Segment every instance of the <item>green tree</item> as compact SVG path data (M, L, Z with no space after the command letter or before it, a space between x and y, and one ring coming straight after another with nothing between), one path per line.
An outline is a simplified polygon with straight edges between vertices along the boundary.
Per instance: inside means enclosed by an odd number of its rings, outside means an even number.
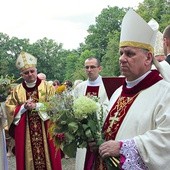
M79 79L83 80L87 79L87 78L84 68L84 63L86 59L92 56L96 57L93 51L87 50L86 50L82 52L80 56L77 60L76 64L76 68L75 66L76 70L74 71L73 78L74 80Z
M88 30L89 34L86 38L85 42L86 44L86 48L94 52L99 59L101 61L102 61L102 57L106 54L106 50L108 45L109 39L109 34L112 32L116 31L120 32L120 29L121 21L125 13L124 9L123 8L121 9L117 7L109 7L108 5L108 8L103 9L100 15L96 17L96 24L94 25L90 25Z
M170 1L168 0L144 0L144 2L139 5L137 10L138 14L148 22L149 21L153 18L158 22L160 26L159 30L162 32L166 26L170 24Z
M119 42L120 32L116 31L115 31L113 35L111 33L110 36L110 42L109 40L107 51L104 57L103 56L102 64L103 68L102 75L105 76L118 76L120 75L119 66Z
M1 75L5 76L8 71L9 66L7 65L9 65L7 60L8 56L7 49L8 51L8 47L7 43L9 40L9 36L6 34L0 33L0 64L1 62L0 67L0 75Z
M58 79L59 81L63 81L63 76L65 76L66 59L68 54L69 54L69 51L65 50L62 48L62 44L57 44L54 40L45 38L41 39L43 40L39 40L35 42L32 46L31 52L30 53L37 57L38 61L37 67L39 72L42 72L46 74L47 78L47 80L51 80Z
M121 25L122 19L128 9L115 7L108 7L103 9L100 14L96 18L96 22L94 25L90 25L88 29L89 35L85 39L85 43L80 43L80 47L71 51L63 49L62 44L58 43L53 40L46 38L41 39L30 45L29 39L19 39L16 37L9 38L7 34L0 33L0 63L1 61L0 69L1 75L9 75L14 74L17 78L19 75L19 73L15 66L16 59L19 54L22 50L30 53L38 58L38 71L46 74L48 80L52 80L57 79L61 82L67 79L69 79L73 81L77 79L86 79L84 68L83 68L85 59L91 56L96 56L100 60L103 67L102 75L107 76L116 76L120 75L119 68L118 60L119 56L119 41ZM162 32L166 26L170 24L170 0L144 0L144 2L140 4L136 10L138 14L142 16L147 22L153 18L159 23L160 27L160 31Z
M17 37L13 37L10 39L8 35L1 33L0 34L0 60L1 64L0 69L2 75L14 75L18 78L20 76L18 71L15 66L16 59L18 55L23 48L25 49L29 47L29 40L27 39L18 39Z
M26 52L28 48L29 49L30 46L29 39L19 39L16 37L12 37L7 44L8 44L9 49L8 50L8 57L9 69L10 75L12 72L15 76L16 74L16 77L20 77L19 71L17 70L15 65L16 61L17 58L21 51L25 50Z
M71 53L67 56L66 61L66 69L65 80L69 80L74 81L74 73L76 69L76 65L77 63L78 57L76 53Z

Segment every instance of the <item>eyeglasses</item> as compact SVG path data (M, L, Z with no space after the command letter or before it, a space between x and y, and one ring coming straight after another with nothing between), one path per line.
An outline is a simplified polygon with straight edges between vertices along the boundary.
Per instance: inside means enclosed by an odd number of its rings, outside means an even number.
M83 68L88 69L91 68L89 69L94 69L98 67L99 66L90 65L92 66L86 66Z
M22 72L24 75L28 75L30 72L31 74L35 72L35 70L28 70L30 71Z

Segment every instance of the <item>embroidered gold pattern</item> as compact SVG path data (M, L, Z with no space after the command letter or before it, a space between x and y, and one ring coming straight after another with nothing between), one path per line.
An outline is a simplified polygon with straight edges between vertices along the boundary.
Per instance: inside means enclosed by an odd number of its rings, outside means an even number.
M35 111L30 111L28 115L28 119L30 131L30 135L32 150L33 157L34 167L35 170L46 170L46 162L44 146L43 138L42 127L41 120L37 112ZM37 98L37 91L33 91L35 92L29 93L27 94L30 99L36 100Z
M119 96L119 97L115 106L115 107L112 108L110 112L109 125L106 131L107 137L106 137L107 139L111 137L112 135L112 134L116 133L116 130L117 132L120 126L120 120L124 117L126 113L126 109L128 105L132 104L132 103L139 93L135 94L135 95L131 97L127 97Z

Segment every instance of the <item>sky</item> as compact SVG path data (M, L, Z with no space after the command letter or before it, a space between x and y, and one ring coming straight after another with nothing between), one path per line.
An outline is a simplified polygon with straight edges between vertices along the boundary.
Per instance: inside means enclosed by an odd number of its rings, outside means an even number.
M88 35L87 31L90 25L95 24L95 18L101 13L102 9L107 8L108 6L112 7L116 6L120 7L132 7L134 8L138 6L139 2L143 2L143 0L59 0L0 0L0 32L4 33L11 37L16 37L20 39L25 38L29 39L31 43L36 41L45 37L52 39L59 44L62 43L64 49L74 49L78 48L80 43L84 43L84 38Z

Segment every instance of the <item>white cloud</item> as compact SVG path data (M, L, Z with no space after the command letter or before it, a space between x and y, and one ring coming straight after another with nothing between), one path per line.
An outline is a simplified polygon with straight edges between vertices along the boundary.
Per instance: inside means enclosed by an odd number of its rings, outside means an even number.
M0 18L1 24L0 31L7 34L12 37L13 36L20 38L29 38L33 42L39 39L46 37L50 39L54 39L58 43L62 43L64 49L74 49L78 47L80 42L84 42L84 39L87 35L87 30L90 25L95 23L95 17L99 15L103 8L107 8L107 6L134 7L138 5L138 3L144 0L121 0L117 1L109 0L64 0L60 1L56 0L7 0L0 0L1 5L0 8Z

